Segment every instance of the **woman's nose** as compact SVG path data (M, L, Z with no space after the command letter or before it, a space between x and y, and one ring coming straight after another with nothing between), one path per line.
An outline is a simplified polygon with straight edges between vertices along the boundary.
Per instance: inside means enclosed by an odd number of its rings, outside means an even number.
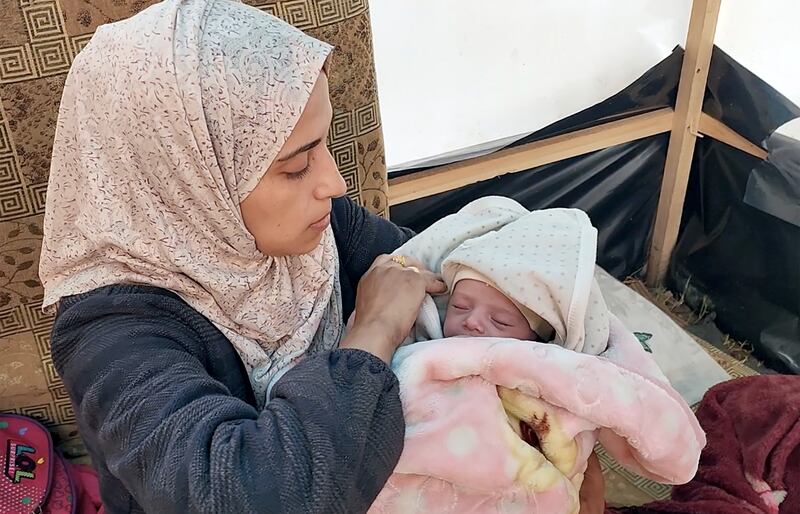
M326 147L321 157L322 161L318 165L322 168L320 171L320 181L315 189L315 197L319 200L326 200L330 198L335 198L343 196L347 191L347 186L339 171L335 161L329 150Z

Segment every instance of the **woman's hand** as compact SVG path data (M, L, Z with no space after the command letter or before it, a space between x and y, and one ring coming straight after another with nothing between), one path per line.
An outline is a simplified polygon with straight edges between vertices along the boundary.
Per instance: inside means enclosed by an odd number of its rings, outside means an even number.
M604 496L605 490L604 479L599 461L595 453L592 453L588 460L587 468L584 474L584 479L579 493L580 505L580 514L603 514L605 511L605 503Z
M422 263L410 257L404 257L404 266L393 260L391 256L380 255L359 282L356 298L355 315L352 327L339 347L360 349L370 352L389 363L396 349L410 332L426 294L438 294L446 292L446 285L434 274L425 268Z

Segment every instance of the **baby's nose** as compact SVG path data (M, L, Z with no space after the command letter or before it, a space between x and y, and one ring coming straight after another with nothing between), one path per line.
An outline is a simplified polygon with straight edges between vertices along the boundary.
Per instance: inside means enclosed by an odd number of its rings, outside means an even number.
M483 334L485 330L484 328L484 324L479 316L473 314L466 317L464 324L466 329L472 332Z

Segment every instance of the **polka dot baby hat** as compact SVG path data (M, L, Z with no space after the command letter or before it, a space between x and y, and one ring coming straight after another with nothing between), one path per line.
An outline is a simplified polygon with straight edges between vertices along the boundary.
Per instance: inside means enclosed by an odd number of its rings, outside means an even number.
M597 240L597 232L584 212L576 209L549 209L530 212L496 230L465 241L443 260L441 273L448 285L461 267L467 267L490 279L498 289L511 299L539 315L554 328L556 343L569 349L590 354L600 354L606 347L609 333L607 308L594 278Z

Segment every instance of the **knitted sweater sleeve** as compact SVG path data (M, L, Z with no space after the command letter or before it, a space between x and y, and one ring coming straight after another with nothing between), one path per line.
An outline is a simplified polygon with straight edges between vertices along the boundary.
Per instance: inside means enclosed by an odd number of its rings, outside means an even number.
M290 370L275 386L274 397L261 413L254 407L242 368L230 344L210 323L175 296L112 291L92 293L63 301L52 335L52 357L75 406L80 429L100 476L103 499L108 512L197 513L314 513L366 511L390 475L401 453L404 427L396 377L384 363L368 353L355 350L337 350L311 357Z

